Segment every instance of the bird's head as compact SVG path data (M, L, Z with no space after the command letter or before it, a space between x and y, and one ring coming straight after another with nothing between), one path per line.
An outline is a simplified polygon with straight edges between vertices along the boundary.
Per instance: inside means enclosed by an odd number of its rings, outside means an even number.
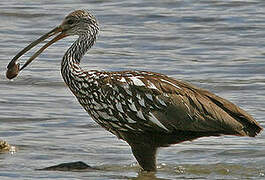
M81 36L86 35L93 36L97 35L99 31L99 27L96 19L92 14L85 10L78 10L71 13L67 16L65 18L60 26L59 27L63 30L61 31L67 35L76 35Z
M81 36L91 37L95 38L97 35L99 31L99 27L96 19L92 14L85 10L76 10L65 17L62 23L58 26L49 32L45 34L30 44L18 53L10 62L7 67L7 70L6 75L8 79L12 79L17 76L19 72L23 69L29 64L40 54L48 47L55 42L68 36L76 35ZM17 62L20 57L35 46L51 36L55 36L55 37L43 46L26 61L26 63L20 68L18 63Z

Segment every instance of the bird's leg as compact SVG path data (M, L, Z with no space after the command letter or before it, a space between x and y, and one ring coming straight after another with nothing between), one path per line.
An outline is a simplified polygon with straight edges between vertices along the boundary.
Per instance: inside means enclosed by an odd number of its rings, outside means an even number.
M156 171L156 159L157 147L152 146L148 144L132 144L131 146L132 152L135 157L137 160L139 164L143 169L145 171Z

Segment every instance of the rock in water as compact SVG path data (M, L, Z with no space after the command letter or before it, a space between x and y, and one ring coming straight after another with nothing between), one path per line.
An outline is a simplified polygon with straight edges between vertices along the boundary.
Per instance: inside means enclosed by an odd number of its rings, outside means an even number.
M6 141L0 139L0 153L7 152L14 153L16 150L15 146L13 146L9 145Z
M48 167L41 169L36 169L39 170L56 171L85 171L96 170L100 170L96 168L94 168L81 161L77 161L77 162L64 163L57 165Z

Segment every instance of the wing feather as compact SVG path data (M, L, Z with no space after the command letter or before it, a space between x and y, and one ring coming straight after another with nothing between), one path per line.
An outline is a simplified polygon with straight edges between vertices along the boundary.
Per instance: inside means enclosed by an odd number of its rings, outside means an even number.
M119 74L113 74L112 78L108 78L108 83L120 90L119 92L123 93L131 98L138 107L137 110L141 112L146 119L149 120L147 130L154 131L158 130L171 132L178 131L209 132L224 134L244 135L253 136L257 135L263 128L246 112L232 103L203 89L198 88L186 82L178 81L174 79L158 73L142 72L130 72L132 71Z

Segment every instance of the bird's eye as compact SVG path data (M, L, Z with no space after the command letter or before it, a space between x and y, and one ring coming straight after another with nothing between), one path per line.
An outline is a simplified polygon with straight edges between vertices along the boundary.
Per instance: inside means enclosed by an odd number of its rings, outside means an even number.
M74 21L73 19L69 19L67 22L67 24L71 25L75 22Z

